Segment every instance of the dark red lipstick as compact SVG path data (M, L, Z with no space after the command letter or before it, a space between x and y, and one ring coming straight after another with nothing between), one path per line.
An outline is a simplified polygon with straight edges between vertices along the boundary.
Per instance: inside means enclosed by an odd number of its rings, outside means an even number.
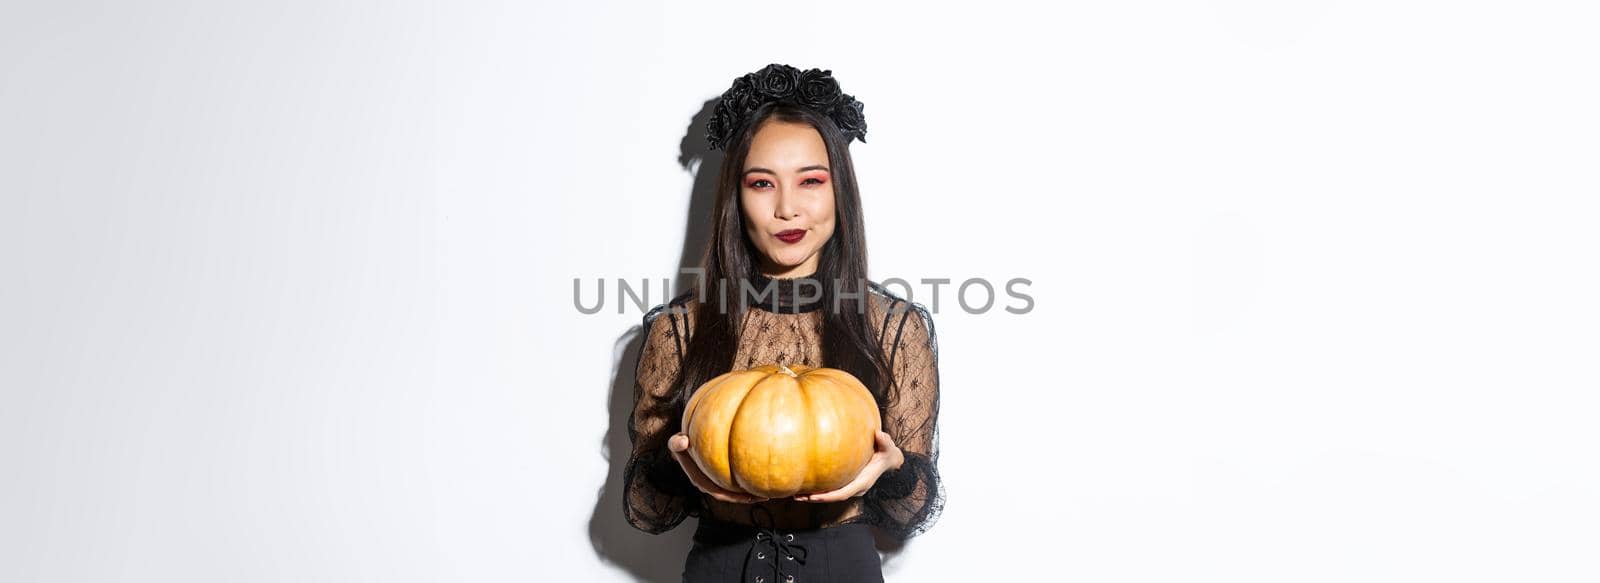
M805 230L795 229L782 231L776 234L775 237L784 242L790 244L798 242L805 236L806 232Z

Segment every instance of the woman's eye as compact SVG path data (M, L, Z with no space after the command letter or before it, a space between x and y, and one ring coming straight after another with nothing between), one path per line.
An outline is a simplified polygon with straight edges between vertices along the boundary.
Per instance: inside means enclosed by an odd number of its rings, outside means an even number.
M760 179L749 182L748 186L751 188L760 189L771 188L771 182L765 179ZM818 178L812 177L808 177L802 181L801 185L818 184L816 185L824 184L824 181Z

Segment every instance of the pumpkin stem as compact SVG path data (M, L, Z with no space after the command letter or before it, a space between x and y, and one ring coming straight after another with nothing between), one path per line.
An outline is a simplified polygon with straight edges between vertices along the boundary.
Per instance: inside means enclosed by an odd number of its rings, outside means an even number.
M780 365L780 371L792 377L797 377L798 375L791 370L785 365Z

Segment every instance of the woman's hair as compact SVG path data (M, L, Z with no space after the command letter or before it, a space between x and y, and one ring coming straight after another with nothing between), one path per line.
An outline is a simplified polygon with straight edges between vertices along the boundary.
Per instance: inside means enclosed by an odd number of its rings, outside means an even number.
M700 300L689 309L695 310L693 330L673 392L674 406L682 406L697 386L732 369L738 346L738 320L748 308L743 300L741 282L759 274L759 251L748 239L739 200L744 166L755 132L768 120L808 124L818 131L826 147L835 200L836 228L819 252L819 264L815 277L822 285L823 325L821 337L822 365L852 373L867 387L883 408L894 398L893 382L882 348L868 322L867 304L872 294L867 281L867 259L861 201L848 147L849 139L830 118L805 107L770 101L756 109L729 141L717 182L712 218L713 230L702 265L706 272L695 294ZM729 294L727 309L722 309L722 293Z

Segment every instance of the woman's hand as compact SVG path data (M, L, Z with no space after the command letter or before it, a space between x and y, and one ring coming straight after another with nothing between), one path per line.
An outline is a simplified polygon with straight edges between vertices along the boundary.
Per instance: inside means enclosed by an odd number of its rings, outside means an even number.
M766 498L760 498L749 494L730 491L719 486L708 477L693 460L687 452L690 444L689 437L683 433L677 433L668 440L668 449L680 465L685 473L697 488L716 499L723 502L747 504L766 501Z
M876 434L874 455L854 480L842 487L832 491L796 496L795 500L809 502L836 502L863 495L872 487L883 473L900 468L904 462L904 455L887 432L880 431Z

